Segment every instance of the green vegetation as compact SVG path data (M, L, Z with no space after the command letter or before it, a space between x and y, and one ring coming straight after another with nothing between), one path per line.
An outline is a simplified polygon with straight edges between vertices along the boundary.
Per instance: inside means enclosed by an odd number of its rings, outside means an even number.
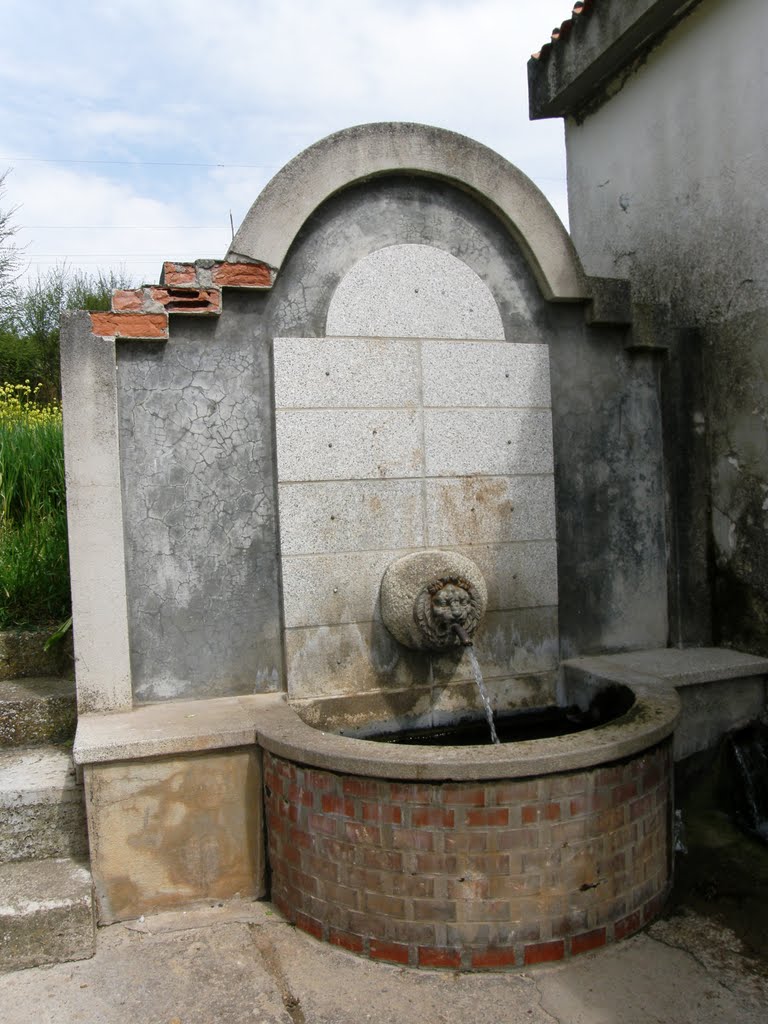
M69 614L69 586L61 411L57 403L37 404L38 390L25 383L0 385L0 629L57 623Z
M41 382L40 394L47 400L60 396L59 351L59 325L62 312L68 309L109 310L112 291L117 288L132 287L125 275L112 272L90 275L63 265L56 267L24 284L17 284L7 291L5 303L0 309L0 380L16 382L27 380Z
M16 233L17 229L13 222L14 209L0 209L0 311L5 306L8 293L17 280L20 270L20 252L13 243L13 238ZM0 200L5 192L5 182L8 172L0 173Z
M70 613L70 598L59 369L59 321L63 309L109 309L112 290L127 283L117 274L100 274L94 277L60 266L27 284L6 286L0 308L0 630L61 623Z
M64 309L109 310L112 289L132 286L124 275L109 272L91 275L61 265L24 283L21 277L23 252L14 245L13 209L0 209L0 630L41 626L59 627L57 634L67 629L70 601L59 364L59 321ZM4 194L5 174L0 174L0 200Z

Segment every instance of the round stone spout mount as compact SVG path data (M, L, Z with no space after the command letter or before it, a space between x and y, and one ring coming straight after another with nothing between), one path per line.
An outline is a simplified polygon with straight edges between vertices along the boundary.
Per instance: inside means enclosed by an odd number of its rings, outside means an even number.
M407 647L420 650L443 650L471 644L474 633L485 611L487 600L487 590L482 573L472 560L455 552L440 550L425 550L399 558L387 568L381 583L381 608L383 621L392 635Z

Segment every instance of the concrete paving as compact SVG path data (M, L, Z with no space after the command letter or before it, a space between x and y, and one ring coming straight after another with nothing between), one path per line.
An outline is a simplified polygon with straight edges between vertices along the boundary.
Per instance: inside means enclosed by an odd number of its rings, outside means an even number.
M393 1022L444 1024L481 1021L487 1024L721 1024L764 1024L768 1005L767 966L747 960L734 934L690 912L656 923L649 931L615 946L560 964L505 973L467 974L422 971L373 963L320 943L287 924L268 902L232 902L187 911L161 914L101 929L93 960L23 970L0 976L0 1016L5 1024L214 1024L386 1024Z

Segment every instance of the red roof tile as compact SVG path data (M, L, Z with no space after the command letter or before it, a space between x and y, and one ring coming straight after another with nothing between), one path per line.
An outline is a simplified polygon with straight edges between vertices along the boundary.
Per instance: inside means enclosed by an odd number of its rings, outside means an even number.
M547 60L554 44L564 44L570 35L576 19L588 16L596 5L597 0L577 0L572 9L572 16L553 29L551 35L551 41L545 44L540 51L532 54L533 59L540 60Z

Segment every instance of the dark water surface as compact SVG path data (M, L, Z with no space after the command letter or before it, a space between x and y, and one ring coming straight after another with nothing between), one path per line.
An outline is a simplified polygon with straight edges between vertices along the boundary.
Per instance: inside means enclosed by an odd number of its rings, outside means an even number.
M598 694L586 712L576 707L548 707L493 716L500 742L506 743L555 737L578 733L614 720L628 711L634 702L634 696L627 687L610 687ZM482 745L491 743L488 722L479 718L465 722L372 735L365 737L373 741L407 745L446 746L461 746Z

